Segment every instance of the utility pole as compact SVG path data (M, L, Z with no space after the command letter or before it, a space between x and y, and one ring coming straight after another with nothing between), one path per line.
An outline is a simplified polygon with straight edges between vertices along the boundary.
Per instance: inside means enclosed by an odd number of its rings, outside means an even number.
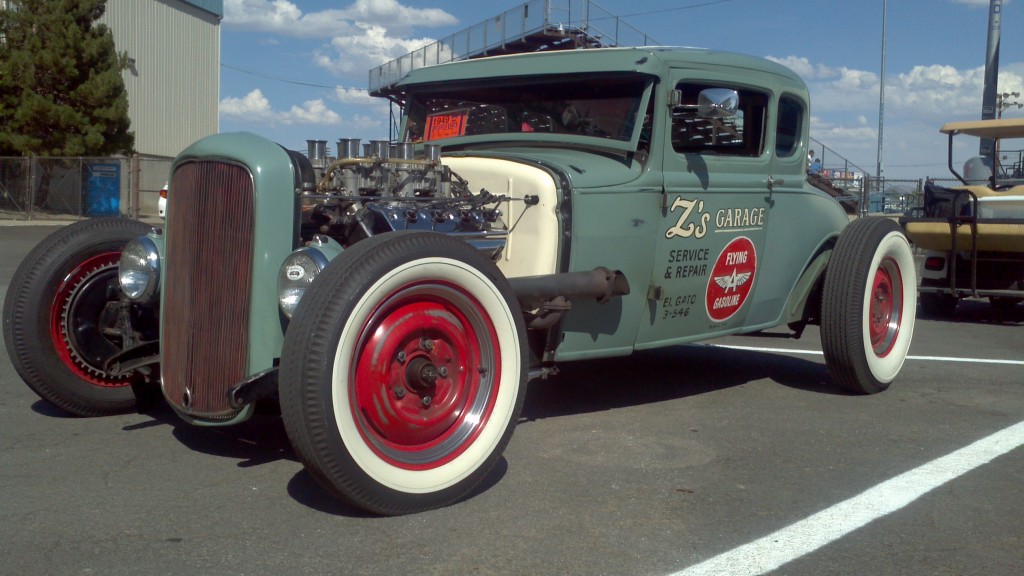
M884 135L884 92L885 76L886 54L886 16L887 0L883 0L882 25L881 60L880 78L879 99L879 117L876 173L877 177L881 180L883 171L882 158Z
M882 193L883 163L882 158L883 152L884 130L884 94L885 72L886 50L886 24L887 0L883 0L882 21L881 64L880 76L878 125L877 146L876 169L876 180L878 188L877 192ZM862 215L866 215L868 207L866 203L862 203L861 210Z
M997 118L998 73L999 61L1002 0L990 0L990 6L984 80L983 102L981 120ZM979 154L983 157L990 158L993 151L993 139L980 138Z

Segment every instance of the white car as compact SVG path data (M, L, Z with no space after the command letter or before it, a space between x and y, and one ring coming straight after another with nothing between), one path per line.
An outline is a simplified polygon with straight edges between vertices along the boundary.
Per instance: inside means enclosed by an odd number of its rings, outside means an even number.
M158 214L160 218L166 218L166 209L168 189L168 183L166 183L159 192L158 207Z

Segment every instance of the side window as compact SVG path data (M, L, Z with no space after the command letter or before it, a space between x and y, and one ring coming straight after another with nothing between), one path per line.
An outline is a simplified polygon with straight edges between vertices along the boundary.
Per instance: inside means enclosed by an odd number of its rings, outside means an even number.
M790 157L798 150L804 113L804 107L801 101L789 96L783 96L780 100L777 126L775 151L777 156L781 158Z
M674 150L679 153L702 153L757 157L763 152L768 94L729 86L687 82L681 82L675 87L681 94L680 104L672 109L671 141ZM698 114L698 99L702 89L727 88L736 90L739 96L739 105L735 115L727 118L705 118Z

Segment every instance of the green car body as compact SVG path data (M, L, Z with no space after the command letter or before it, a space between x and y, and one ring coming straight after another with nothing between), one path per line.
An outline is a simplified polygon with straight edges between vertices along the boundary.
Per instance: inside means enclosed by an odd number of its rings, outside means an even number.
M402 132L396 142L339 140L338 155L315 166L304 156L249 133L211 135L182 151L172 166L165 227L129 243L138 225L83 225L58 241L96 245L96 250L55 256L52 301L32 299L36 273L18 271L8 306L17 313L4 329L17 370L42 397L77 414L100 414L124 409L126 383L142 399L152 387L187 422L228 426L250 417L256 400L278 396L286 430L300 460L328 490L359 507L389 515L446 505L468 495L494 467L516 426L528 380L556 375L558 362L626 355L637 351L788 325L798 338L807 324L820 324L825 358L836 385L869 394L886 389L902 367L913 331L916 296L913 256L900 227L887 219L850 219L838 201L806 181L810 97L803 82L786 67L754 57L698 49L624 48L563 51L488 58L422 68L378 92L403 108ZM77 305L80 289L59 280L109 275L111 234L126 243L118 271L123 295L105 301L100 290ZM119 322L103 327L116 354L75 350L75 323L92 313ZM51 339L67 370L49 379L34 376L33 341ZM31 309L44 314L67 308L83 312L51 318L49 333L32 332Z
M521 77L527 84L541 75L565 73L637 75L647 83L641 105L653 111L648 156L641 161L636 154L640 131L623 141L595 143L592 137L545 134L502 135L499 146L491 134L443 139L444 155L499 159L541 167L556 180L560 244L545 247L557 255L556 273L587 271L599 266L619 271L629 280L630 293L603 304L591 299L577 301L561 323L558 346L545 354L552 361L603 357L802 321L805 303L820 277L829 251L849 218L837 201L805 182L809 118L807 88L795 74L779 65L749 56L693 49L644 49L581 50L554 54L530 54L450 64L416 70L394 88L402 94L440 85L447 86ZM200 158L218 158L240 163L254 176L257 199L253 220L255 248L248 343L248 373L253 374L273 367L283 339L275 286L279 265L295 247L292 215L295 203L295 171L285 150L250 134L223 134L204 139L182 152L173 168ZM769 97L760 152L753 156L675 153L670 142L671 91L682 81L758 90ZM709 317L706 302L715 261L729 242L738 237L750 238L756 260L751 287L738 310L723 321ZM797 105L799 115L785 158L776 153L779 100L784 97ZM173 227L176 214L170 209L167 227Z

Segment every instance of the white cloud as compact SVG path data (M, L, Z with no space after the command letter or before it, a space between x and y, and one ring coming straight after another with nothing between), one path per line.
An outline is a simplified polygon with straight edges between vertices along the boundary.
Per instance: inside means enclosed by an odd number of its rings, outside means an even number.
M984 66L962 70L946 65L915 66L907 72L887 76L885 91L885 109L895 111L904 116L917 117L938 121L945 121L963 117L970 117L980 113L982 92L984 87ZM874 72L841 68L838 78L820 80L810 79L808 83L812 96L812 102L816 112L843 112L856 113L870 110L877 111L879 95L879 76ZM1012 64L1003 67L999 75L1000 91L1021 91L1024 87L1024 64Z
M256 125L296 124L337 125L342 123L340 115L327 107L322 100L312 100L304 102L301 106L293 106L287 111L275 111L260 89L255 89L243 97L239 98L226 97L220 102L220 113L222 117L244 123Z
M768 55L764 58L787 67L806 80L813 78L828 78L836 76L839 72L820 63L815 65L810 62L808 58L795 56L791 55L784 58L780 58Z
M368 90L356 88L346 88L338 85L335 89L334 98L343 105L363 108L369 113L380 118L387 118L389 114L390 103L384 99L370 96ZM352 121L361 124L365 124L365 121L357 121L354 117ZM381 125L382 121L375 124Z
M294 4L286 0L225 0L223 25L248 30L275 31L286 30L295 25L302 17L302 11Z
M355 0L346 7L303 13L296 3L289 0L225 0L224 26L234 29L265 32L275 35L317 40L330 39L329 43L311 51L313 63L339 77L361 76L368 70L426 46L434 45L434 38L411 38L414 27L427 27L450 26L458 23L456 18L443 10L434 8L416 8L404 5L397 0ZM423 56L437 63L437 48L425 50ZM417 67L417 62L411 62L409 67Z
M269 101L258 88L252 91L243 98L236 98L228 97L223 99L220 103L220 114L223 116L257 121L260 120L273 120L276 114L271 108Z
M856 141L861 141L874 140L877 134L876 129L867 125L866 118L862 116L858 117L856 126L848 126L831 123L824 121L818 116L811 116L811 135L816 139L828 143L840 139L847 141L851 140Z
M327 108L322 100L318 99L304 102L302 107L297 106L293 106L285 116L290 122L323 125L336 125L341 123L341 117L335 112Z
M944 122L979 118L984 84L984 67L961 69L946 65L918 65L903 72L887 74L885 87L883 156L893 165L884 164L885 176L892 177L946 176L946 139L937 131ZM879 97L879 75L870 71L822 66L803 58L775 59L795 70L813 70L810 74L801 74L807 82L812 98L811 136L834 151L830 159L837 161L837 154L872 173L877 162ZM1002 64L999 76L1000 92L1024 92L1024 62ZM818 69L834 70L837 75L825 77L819 74ZM1007 117L1024 115L1014 109L1004 112Z
M794 72L803 78L811 78L814 74L814 68L807 57L788 56L784 58L780 58L772 56L766 56L767 59L787 67Z
M435 42L430 38L410 39L393 37L383 26L359 24L357 33L341 36L337 36L332 39L330 49L326 47L314 53L316 64L339 76L349 75L358 72L363 72Z
M381 103L381 99L370 96L368 90L356 88L346 88L338 85L335 89L335 98L344 104L364 106L378 105Z
M415 8L403 5L396 0L357 0L346 8L324 10L317 12L303 13L296 4L288 0L224 0L224 26L238 29L270 32L287 36L307 38L315 37L320 38L339 37L358 32L359 25L374 25L385 26L394 34L400 36L408 34L413 27L429 27L450 26L458 23L454 16L440 9L432 8Z
M961 71L946 65L932 65L930 66L915 66L910 72L900 74L886 82L886 104L909 112L918 111L931 117L958 111L980 112L982 94L984 86L984 67Z

